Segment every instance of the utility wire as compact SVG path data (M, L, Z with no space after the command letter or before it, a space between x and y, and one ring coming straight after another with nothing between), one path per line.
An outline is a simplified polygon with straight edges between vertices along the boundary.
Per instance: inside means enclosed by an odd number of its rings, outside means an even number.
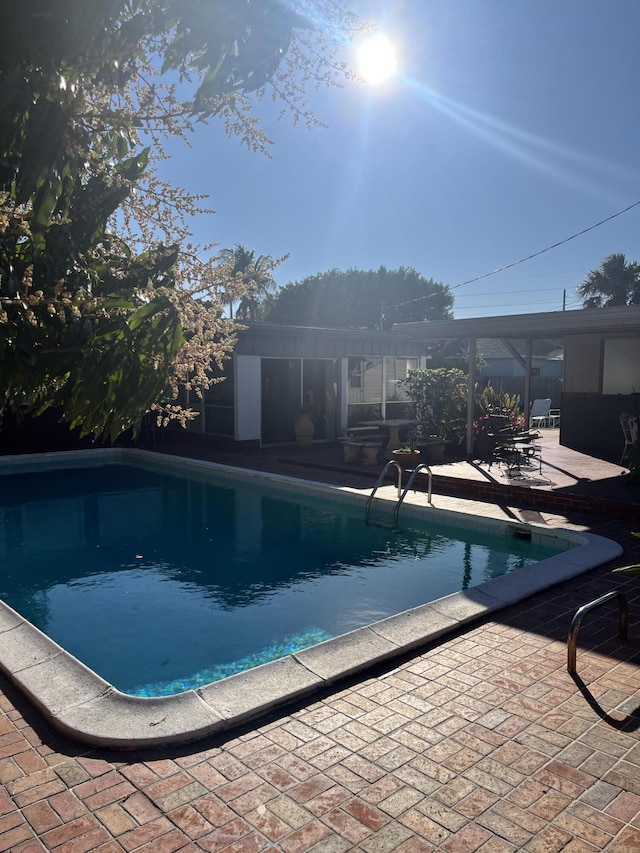
M541 255L593 230L598 227L622 215L640 204L639 200L624 209L562 240L519 260L506 265L490 272L486 273L465 281L449 289L454 289L475 282L516 266Z
M546 293L556 293L558 290L558 286L550 288L536 288L525 290L518 290L518 295ZM490 292L483 292L482 297L495 296L503 296L505 291L492 291ZM461 295L457 298L461 299L472 298L477 298L478 294L474 292L470 292L472 293Z
M616 213L607 217L596 223L566 238L516 261L503 266L492 271L480 275L449 287L449 290L454 290L460 287L482 280L528 261L569 242L624 214L640 205L640 200L639 200ZM424 296L394 305L384 306L385 310L398 308L421 301L432 297L436 294L429 294Z

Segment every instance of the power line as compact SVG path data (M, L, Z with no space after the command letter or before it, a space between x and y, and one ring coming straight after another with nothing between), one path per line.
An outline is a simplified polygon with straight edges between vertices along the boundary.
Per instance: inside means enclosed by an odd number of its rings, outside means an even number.
M507 295L504 290L499 291L483 292L481 295L476 292L472 292L468 294L460 295L457 298L461 300L471 298L483 298L491 296L503 296ZM566 289L559 286L556 286L552 288L538 288L527 290L518 290L518 297L528 294L556 293L560 290Z
M460 305L456 303L455 308L456 312L463 309L464 311L490 308L501 307L505 304L504 299L502 302L480 303L475 303ZM539 300L535 300L531 299L527 300L519 300L517 304L521 310L527 308L528 306L545 305L555 302L561 303L562 299L561 295L557 299L547 298Z
M453 289L475 282L516 266L541 255L593 230L598 227L622 215L640 204L639 200L624 209L568 237L530 255L492 271L472 278L450 288Z
M640 200L619 211L580 231L575 233L568 237L518 260L486 273L477 276L462 282L456 285L449 286L449 290L454 290L458 288L484 279L519 265L561 246L585 234L622 215L640 205ZM433 298L436 294L429 294L424 296L393 305L385 306L385 309L393 309L416 303L426 299Z

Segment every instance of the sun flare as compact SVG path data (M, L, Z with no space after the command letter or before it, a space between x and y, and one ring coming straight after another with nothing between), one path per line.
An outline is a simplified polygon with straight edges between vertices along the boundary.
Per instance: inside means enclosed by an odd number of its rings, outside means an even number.
M393 76L397 70L397 64L395 50L389 38L382 34L376 34L363 43L358 50L358 61L361 75L369 84L376 85Z

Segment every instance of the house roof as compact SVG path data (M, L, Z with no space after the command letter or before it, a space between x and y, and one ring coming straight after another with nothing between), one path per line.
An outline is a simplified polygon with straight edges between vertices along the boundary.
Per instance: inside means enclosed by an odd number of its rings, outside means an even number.
M640 306L623 306L608 308L600 308L555 312L416 322L394 325L393 330L397 335L413 337L422 336L427 340L444 340L460 338L504 338L509 339L562 337L579 334L591 334L612 337L627 337L640 334Z
M427 354L431 348L428 341L421 335L397 335L392 330L337 329L261 323L245 323L238 331L238 340L235 350L237 354L284 358L336 358L365 355L406 357Z
M562 342L556 339L541 338L532 340L532 358L555 359L562 358ZM513 358L513 353L503 342L501 338L479 338L477 342L477 350L486 358ZM510 342L519 353L525 353L526 341L522 339L510 339Z
M611 337L640 336L640 306L619 307L474 318L427 321L394 325L391 330L334 329L262 323L249 323L239 332L236 350L240 354L276 357L336 358L351 355L387 355L404 356L428 354L437 342L474 339L488 343L480 349L486 354L489 346L488 340L508 339L518 351L524 351L526 340L532 340L532 355L549 357L553 349L555 358L562 357L558 351L565 336L587 334Z

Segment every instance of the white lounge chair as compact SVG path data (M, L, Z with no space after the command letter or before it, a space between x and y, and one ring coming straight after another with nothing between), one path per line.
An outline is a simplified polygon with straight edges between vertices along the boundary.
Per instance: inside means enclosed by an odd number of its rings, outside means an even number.
M551 399L535 399L531 406L529 421L530 428L539 428L551 425L550 424L550 415Z

